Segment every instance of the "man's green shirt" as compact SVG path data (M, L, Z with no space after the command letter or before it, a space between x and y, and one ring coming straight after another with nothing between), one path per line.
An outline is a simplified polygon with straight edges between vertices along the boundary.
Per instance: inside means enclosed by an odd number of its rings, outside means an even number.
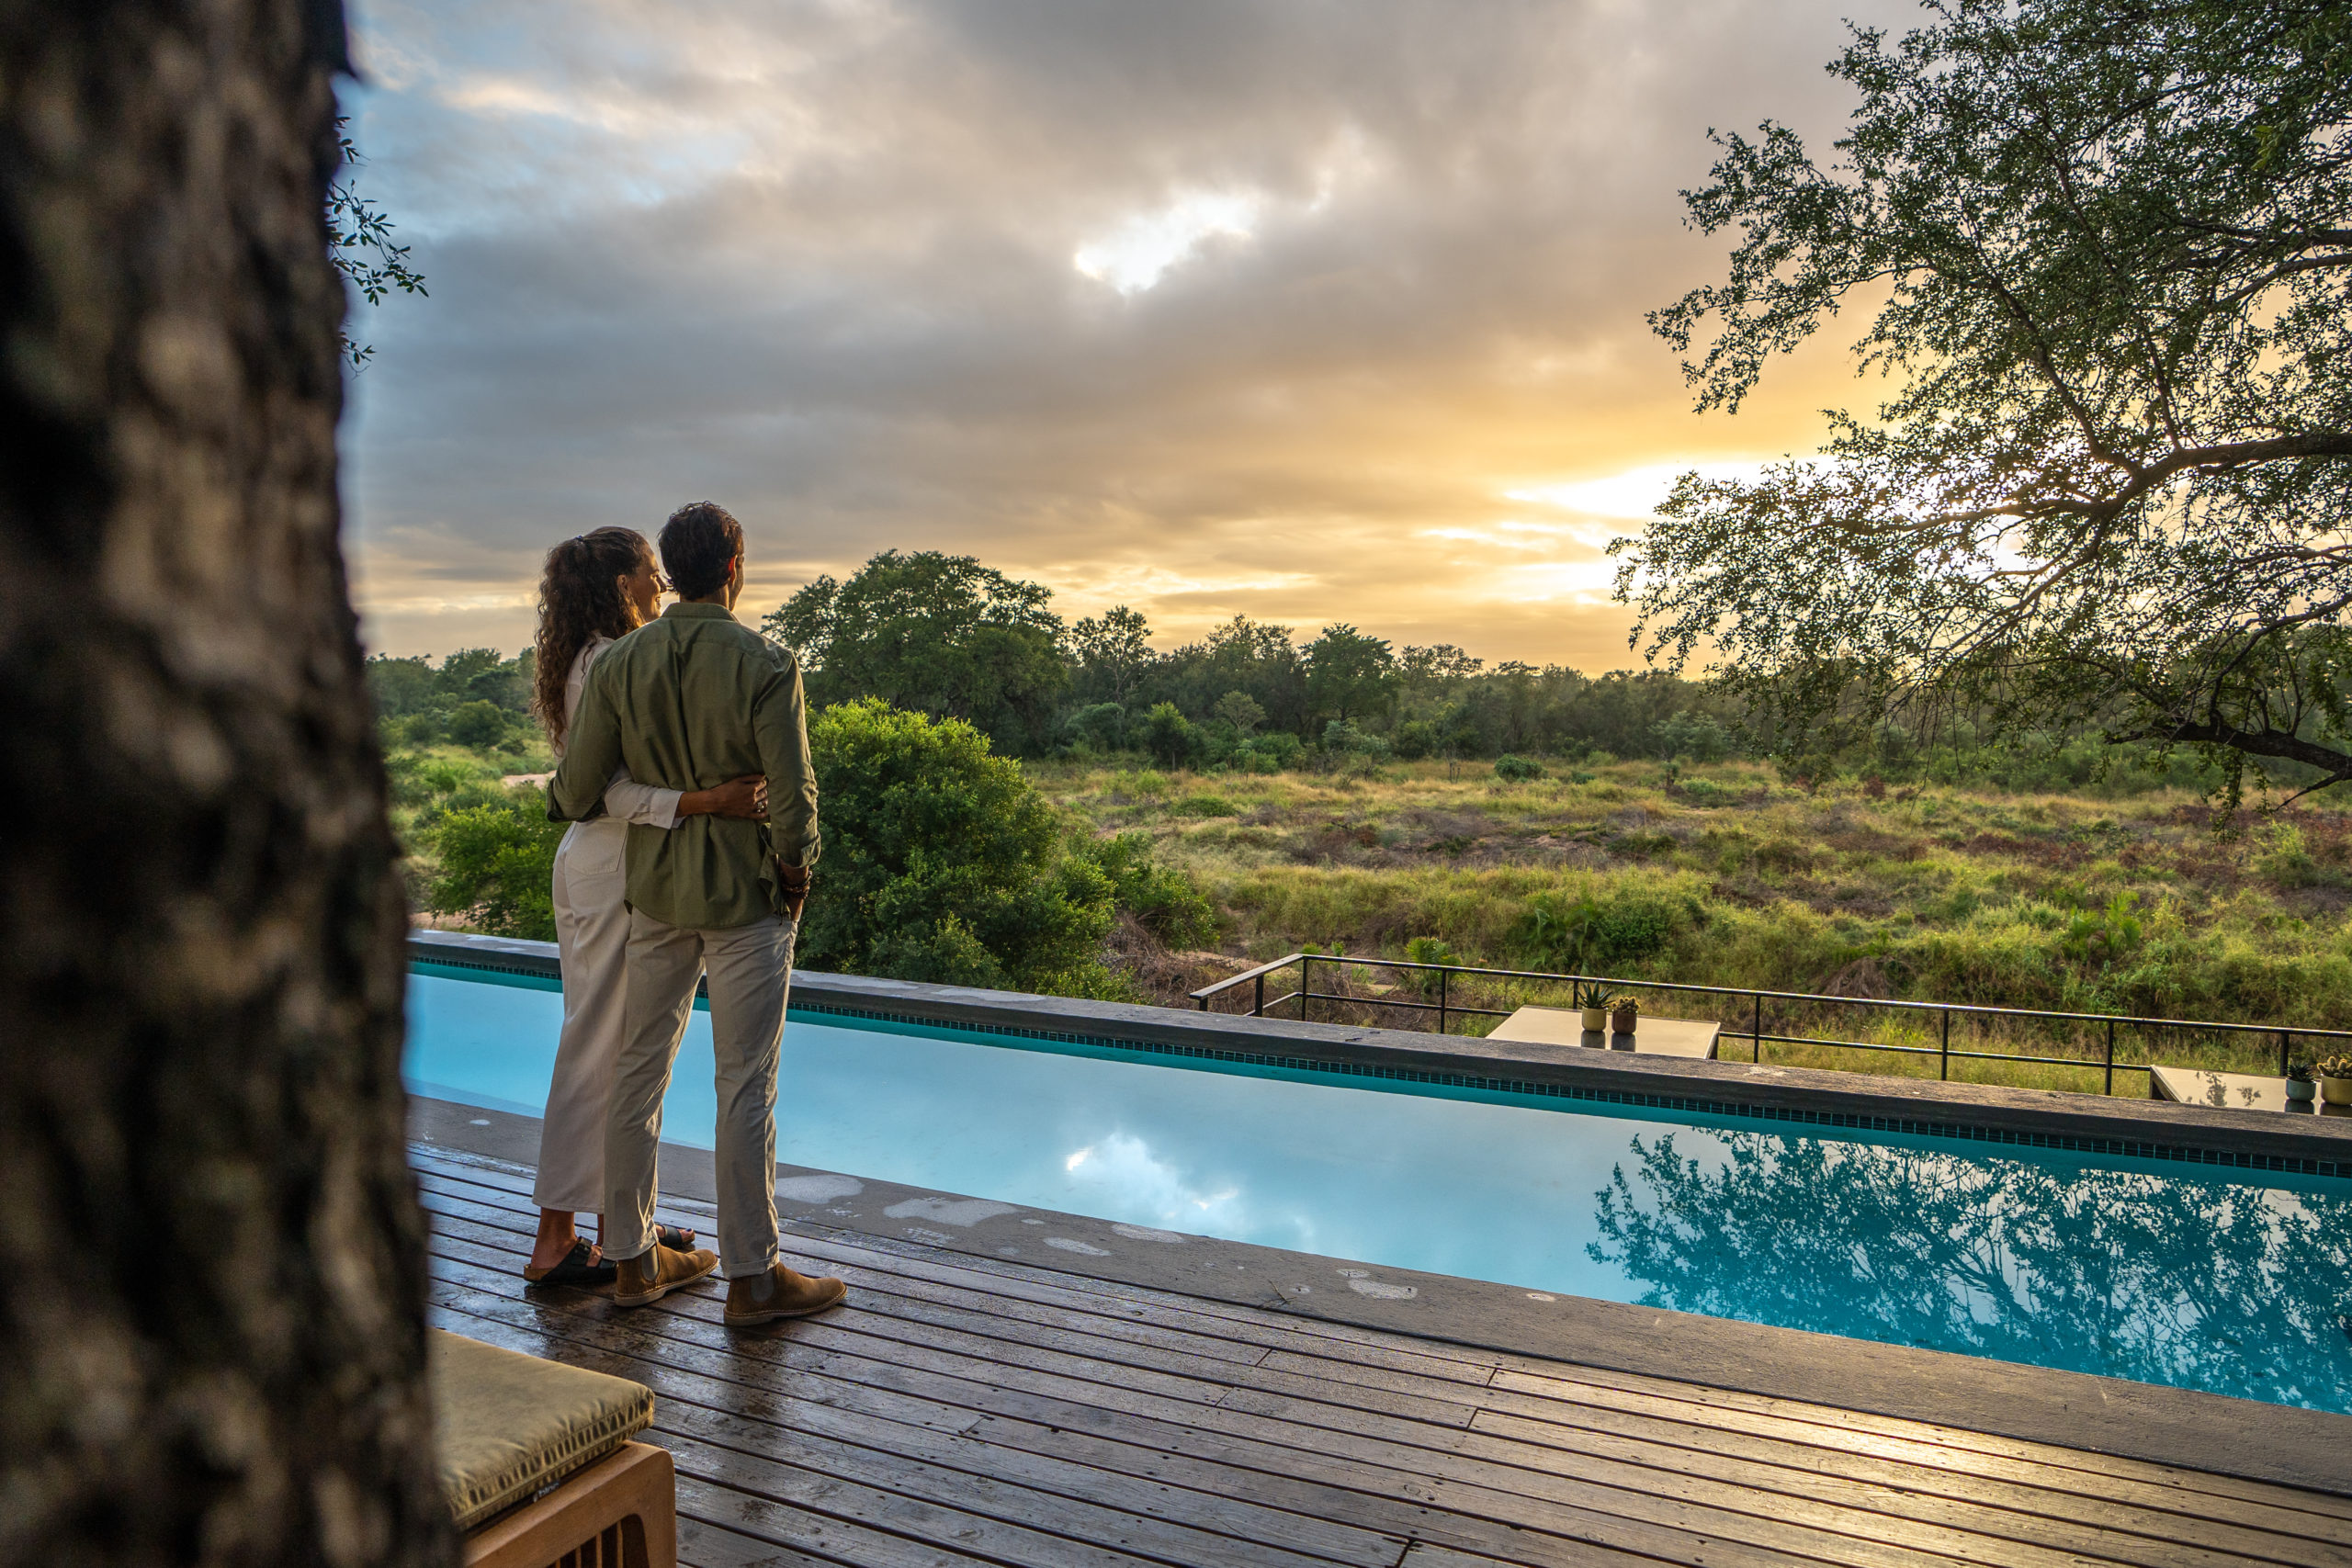
M608 646L594 661L550 791L550 817L560 821L595 816L611 774L623 762L640 784L685 791L712 788L740 775L763 773L768 786L768 821L701 815L681 818L671 829L631 824L627 843L626 897L630 907L673 926L704 929L737 928L784 911L777 862L811 868L819 858L818 796L808 740L803 685L795 660L714 603L678 603L655 620Z

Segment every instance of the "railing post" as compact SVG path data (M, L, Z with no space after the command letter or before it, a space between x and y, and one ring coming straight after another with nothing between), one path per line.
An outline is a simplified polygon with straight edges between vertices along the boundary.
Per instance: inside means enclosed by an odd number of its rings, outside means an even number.
M1307 1018L1308 998L1311 988L1311 974L1312 957L1301 955L1301 976L1299 997L1299 1021L1306 1021Z
M2114 1020L2110 1018L2107 1025L2106 1074L2105 1094L2111 1096L2113 1092L2113 1080L2115 1052L2116 1028Z
M1253 1008L1251 1017L1263 1017L1265 976L1261 973L1255 977L1254 987L1255 990Z
M2290 1032L2282 1029L2279 1035L2279 1077L2284 1077L2290 1069Z
M1948 1007L1941 1011L1941 1041L1939 1055L1939 1079L1948 1081L1949 1066L1951 1011Z
M1761 1025L1761 998L1759 991L1752 996L1751 1044L1751 1062L1760 1064Z
M1448 970L1441 966L1439 973L1438 1033L1443 1034L1447 1032L1447 992Z

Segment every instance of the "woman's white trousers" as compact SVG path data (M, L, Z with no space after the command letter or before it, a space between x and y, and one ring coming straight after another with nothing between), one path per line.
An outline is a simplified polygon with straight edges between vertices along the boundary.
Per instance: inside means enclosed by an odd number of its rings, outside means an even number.
M626 821L606 818L574 823L560 843L554 862L552 894L562 977L563 1021L544 1120L534 1200L544 1210L599 1213L605 1201L604 1156L608 1107L623 1034L629 912L625 903Z

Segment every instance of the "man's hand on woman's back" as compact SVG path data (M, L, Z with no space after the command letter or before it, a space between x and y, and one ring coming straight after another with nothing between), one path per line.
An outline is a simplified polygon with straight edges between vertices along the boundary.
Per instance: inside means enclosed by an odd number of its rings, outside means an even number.
M768 807L765 775L754 773L736 777L713 789L689 792L681 796L678 810L679 817L706 814L727 818L765 819Z

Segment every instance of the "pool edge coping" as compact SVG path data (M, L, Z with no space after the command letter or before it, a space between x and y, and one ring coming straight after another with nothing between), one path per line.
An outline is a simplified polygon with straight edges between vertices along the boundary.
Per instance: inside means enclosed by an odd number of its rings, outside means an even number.
M1623 1105L1675 1113L1738 1118L2296 1175L2352 1179L2352 1118L2199 1107L2161 1100L1879 1077L1840 1071L1597 1052L1584 1048L1212 1013L796 970L790 1002L794 1010L1257 1066ZM412 961L559 977L556 943L413 930L408 946Z
M1314 1323L1375 1331L1531 1364L1500 1369L1540 1376L1582 1368L1952 1428L2000 1439L2058 1446L2120 1459L2352 1498L2352 1416L2193 1390L1620 1303L1191 1235L1181 1247L1137 1246L1110 1220L980 1200L993 1213L969 1224L936 1217L941 1209L976 1201L966 1196L779 1163L778 1177L847 1179L882 1217L843 1215L837 1201L778 1201L783 1235L851 1235L911 1257L948 1255L985 1271L1037 1270L1256 1309ZM410 1139L526 1171L537 1156L539 1119L413 1095ZM666 1143L660 1151L665 1195L708 1207L716 1199L711 1152ZM1057 1233L1096 1249L1002 1257L1001 1243ZM1361 1295L1347 1287L1351 1271L1413 1292L1401 1300ZM1260 1283L1316 1275L1327 1288L1311 1295ZM1020 1228L1043 1216L1045 1231Z

